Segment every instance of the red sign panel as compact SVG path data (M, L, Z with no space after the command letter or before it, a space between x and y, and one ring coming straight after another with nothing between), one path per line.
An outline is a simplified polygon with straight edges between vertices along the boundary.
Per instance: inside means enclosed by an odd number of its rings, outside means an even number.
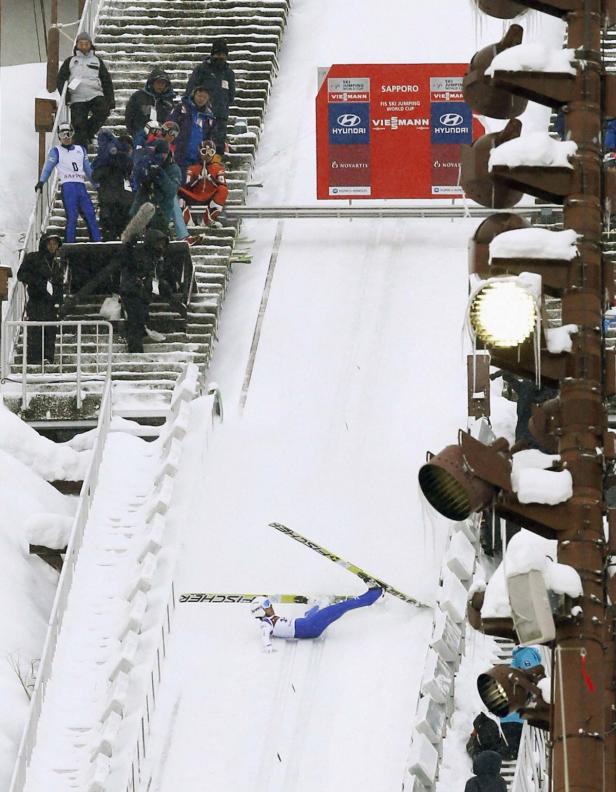
M461 143L470 143L485 132L484 128L473 116L462 95L462 80L467 68L466 64L384 64L378 65L333 65L321 85L316 99L317 157L317 197L321 199L344 198L437 198L462 196L462 191L458 186Z

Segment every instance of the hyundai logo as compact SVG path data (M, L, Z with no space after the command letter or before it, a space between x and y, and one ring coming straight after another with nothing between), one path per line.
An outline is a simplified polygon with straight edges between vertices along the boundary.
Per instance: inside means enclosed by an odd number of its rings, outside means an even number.
M337 117L337 122L340 126L347 127L354 127L358 126L361 122L361 118L354 114L343 114Z
M464 119L460 114L452 113L446 113L441 116L439 120L442 125L451 127L460 125L464 123Z

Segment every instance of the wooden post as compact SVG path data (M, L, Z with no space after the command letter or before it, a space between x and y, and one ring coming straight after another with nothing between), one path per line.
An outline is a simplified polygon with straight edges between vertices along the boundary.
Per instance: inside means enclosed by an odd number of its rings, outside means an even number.
M48 47L46 87L49 92L54 92L57 87L57 75L59 68L59 38L60 34L57 26L58 20L58 0L51 0L51 14L50 25L48 33Z
M39 134L39 168L38 173L40 174L44 164L46 156L46 143L45 134L52 131L55 119L57 104L55 100L44 98L35 98L35 129Z

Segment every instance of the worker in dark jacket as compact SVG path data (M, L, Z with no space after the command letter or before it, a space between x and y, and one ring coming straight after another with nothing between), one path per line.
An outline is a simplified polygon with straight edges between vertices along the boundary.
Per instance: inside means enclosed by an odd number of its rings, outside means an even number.
M491 750L487 750L477 754L473 759L473 771L475 775L467 780L464 792L507 792L507 787L506 783L500 774L502 759L499 753Z
M86 32L77 34L73 55L64 61L58 73L57 80L57 90L61 93L68 82L67 100L71 109L71 121L75 132L74 143L87 147L109 115L115 104L113 83L104 62L96 55L94 45L90 36Z
M134 177L137 187L137 192L130 212L132 217L145 202L150 202L154 204L156 211L148 227L159 229L166 234L173 216L174 204L181 181L181 170L174 162L170 150L169 143L165 140L161 139L156 141L153 147L144 147L135 152Z
M127 134L116 137L108 131L101 131L98 135L98 153L92 164L92 177L98 185L99 224L103 241L118 240L129 220L131 207L134 197L130 182L133 167L132 154L132 139Z
M153 284L157 268L162 265L169 242L168 236L157 229L147 229L142 245L132 242L123 244L119 253L120 259L120 296L126 319L126 334L129 353L143 352L143 342L149 317L149 307L153 293Z
M58 253L62 243L59 235L55 234L42 235L39 245L39 250L26 255L19 269L17 277L27 288L26 316L29 321L58 321L60 309L63 299L64 271ZM54 362L56 327L50 326L45 328L37 327L29 327L27 337L27 363L42 365L44 359L50 363Z
M182 183L185 179L186 171L191 164L200 163L200 150L205 140L212 140L215 121L209 101L212 89L210 85L204 84L198 84L192 91L191 95L183 97L180 105L174 109L170 117L170 121L175 121L179 127L179 133L175 142L175 160L181 169Z
M176 96L167 73L161 67L154 67L150 73L143 89L138 90L132 94L128 101L125 112L125 125L127 130L132 137L136 148L143 145L146 139L145 127L148 122L155 121L160 127L167 120L173 108Z
M186 89L186 95L191 96L192 92L197 85L210 85L212 89L210 100L212 111L216 121L213 131L212 138L216 144L216 150L219 155L225 154L225 146L227 127L230 109L235 100L235 73L228 64L228 45L224 39L218 39L213 42L210 56L195 67L189 78Z

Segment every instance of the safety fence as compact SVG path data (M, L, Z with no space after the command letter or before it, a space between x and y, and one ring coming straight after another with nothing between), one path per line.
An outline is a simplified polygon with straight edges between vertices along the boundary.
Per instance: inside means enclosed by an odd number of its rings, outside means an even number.
M432 634L426 659L415 720L413 737L407 761L407 770L402 787L405 792L424 792L434 789L437 780L443 740L446 734L448 722L453 712L455 675L459 667L464 647L468 591L474 574L476 558L476 545L479 528L479 516L473 515L469 520L453 524L441 570L440 584L434 615Z
M36 193L36 202L30 216L24 242L19 261L20 267L26 254L38 250L41 237L52 213L58 184L57 168L53 170L51 178L44 184L40 193ZM23 320L25 304L25 288L14 277L3 314L4 318L2 337L6 360L11 361L17 349L19 328L16 324ZM86 31L95 39L97 32L101 10L108 0L86 0L77 32ZM51 136L52 141L56 139L58 125L68 120L69 110L66 101L67 85L59 100Z
M548 746L545 731L531 726L525 722L523 728L511 792L548 792L550 785Z
M0 345L0 370L3 383L11 380L20 382L22 394L22 410L27 409L30 391L34 384L56 383L68 380L75 386L77 409L81 408L83 399L81 386L84 379L94 377L110 379L111 373L113 346L113 328L110 322L102 320L82 321L40 321L6 320L3 326L4 331ZM11 348L17 341L21 341L22 360L20 373L12 376ZM45 335L51 331L55 332L53 364L45 359L46 349ZM38 350L36 360L32 360L33 339L40 345L40 359ZM85 354L91 356L91 362L88 366L92 371L84 371ZM28 371L28 363L40 365L40 370L35 373ZM89 330L87 341L83 342L84 330ZM32 339L35 333L40 334L40 338ZM87 352L83 349L87 343Z
M97 435L88 469L81 489L79 503L72 527L50 616L48 629L31 701L28 719L22 735L9 792L21 792L25 786L27 767L35 744L37 727L45 698L46 688L49 681L53 660L80 549L95 493L99 472L111 421L111 382L107 380L104 390L99 414Z

